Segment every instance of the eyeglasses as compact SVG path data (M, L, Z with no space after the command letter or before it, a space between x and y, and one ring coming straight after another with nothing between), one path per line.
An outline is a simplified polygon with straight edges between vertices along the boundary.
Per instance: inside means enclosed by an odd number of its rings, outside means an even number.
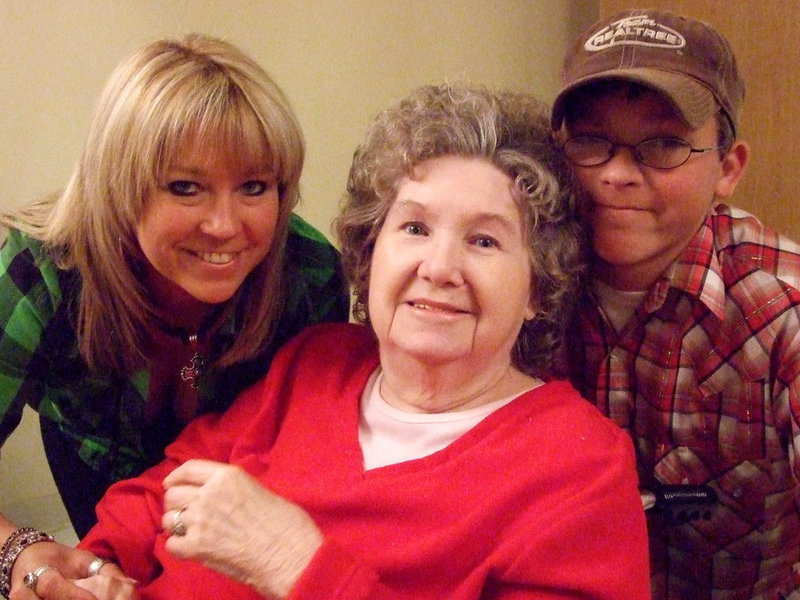
M582 135L570 138L562 145L562 150L569 161L577 166L588 167L599 166L609 161L616 153L617 148L622 147L632 148L635 161L649 167L660 169L672 169L683 165L693 153L703 153L720 149L722 146L703 148L693 148L689 142L680 138L666 137L651 138L634 145L614 143L602 137Z

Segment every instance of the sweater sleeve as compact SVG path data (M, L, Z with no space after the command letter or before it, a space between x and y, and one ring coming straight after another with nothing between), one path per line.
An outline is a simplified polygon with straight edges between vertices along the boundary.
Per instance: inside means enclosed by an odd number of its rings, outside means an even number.
M331 600L399 600L404 597L382 584L374 570L355 558L333 541L327 539L318 551L285 600L316 600L320 598Z
M161 561L157 549L163 545L164 534L161 529L164 490L162 484L164 477L180 464L190 459L205 459L227 463L241 434L254 421L253 414L270 410L263 401L267 381L263 380L241 394L236 403L225 413L210 413L193 421L166 450L167 459L135 478L121 481L110 487L97 507L98 522L81 541L79 546L100 556L117 562L126 574L144 584L151 582L161 571Z
M165 461L135 478L119 482L110 487L96 508L98 522L80 542L77 546L93 553L97 556L116 562L125 574L143 583L148 583L155 577L159 569L153 553L156 538L160 531L163 491L160 481L175 467L170 461Z
M555 512L531 525L530 543L526 545L520 540L518 558L503 578L503 584L485 597L495 600L514 600L518 599L559 600L590 598L594 600L650 600L648 540L644 513L638 489L633 448L630 438L621 430L607 422L607 433L593 442L591 451L567 474L552 474L572 482L564 486L563 501ZM537 589L533 590L525 584L527 573L536 573Z

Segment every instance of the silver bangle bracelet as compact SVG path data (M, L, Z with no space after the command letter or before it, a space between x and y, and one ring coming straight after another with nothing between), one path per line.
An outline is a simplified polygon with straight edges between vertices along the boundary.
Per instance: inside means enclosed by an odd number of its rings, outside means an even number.
M15 531L8 537L0 550L0 595L6 598L9 596L11 587L11 574L14 564L20 553L32 544L44 541L54 542L54 537L30 527L24 527Z

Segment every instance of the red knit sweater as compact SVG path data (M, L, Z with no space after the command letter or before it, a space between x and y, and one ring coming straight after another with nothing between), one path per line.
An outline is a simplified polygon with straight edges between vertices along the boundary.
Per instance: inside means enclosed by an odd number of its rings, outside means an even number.
M364 472L358 440L359 400L366 381L378 364L377 348L366 328L338 323L309 328L278 354L268 376L248 391L223 415L208 415L192 423L167 450L168 460L139 477L113 486L98 507L99 523L81 543L82 547L119 562L126 573L140 581L142 598L258 598L256 592L192 561L173 559L164 549L165 534L161 530L163 478L178 463L195 457L239 464L270 489L304 507L327 538L289 597L293 600L568 599L639 600L649 598L647 539L630 440L564 382L552 382L526 393L494 413L448 447L427 457Z

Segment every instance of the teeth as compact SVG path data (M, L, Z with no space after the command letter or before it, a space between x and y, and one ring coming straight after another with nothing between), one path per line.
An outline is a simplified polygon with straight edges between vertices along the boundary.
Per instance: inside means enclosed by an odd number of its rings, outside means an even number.
M210 263L215 264L225 264L230 262L234 259L235 255L232 253L201 253L197 255L203 260Z
M419 309L429 311L434 311L450 313L454 313L463 312L458 310L452 309L440 308L436 308L430 305L419 303L411 303L413 307Z

